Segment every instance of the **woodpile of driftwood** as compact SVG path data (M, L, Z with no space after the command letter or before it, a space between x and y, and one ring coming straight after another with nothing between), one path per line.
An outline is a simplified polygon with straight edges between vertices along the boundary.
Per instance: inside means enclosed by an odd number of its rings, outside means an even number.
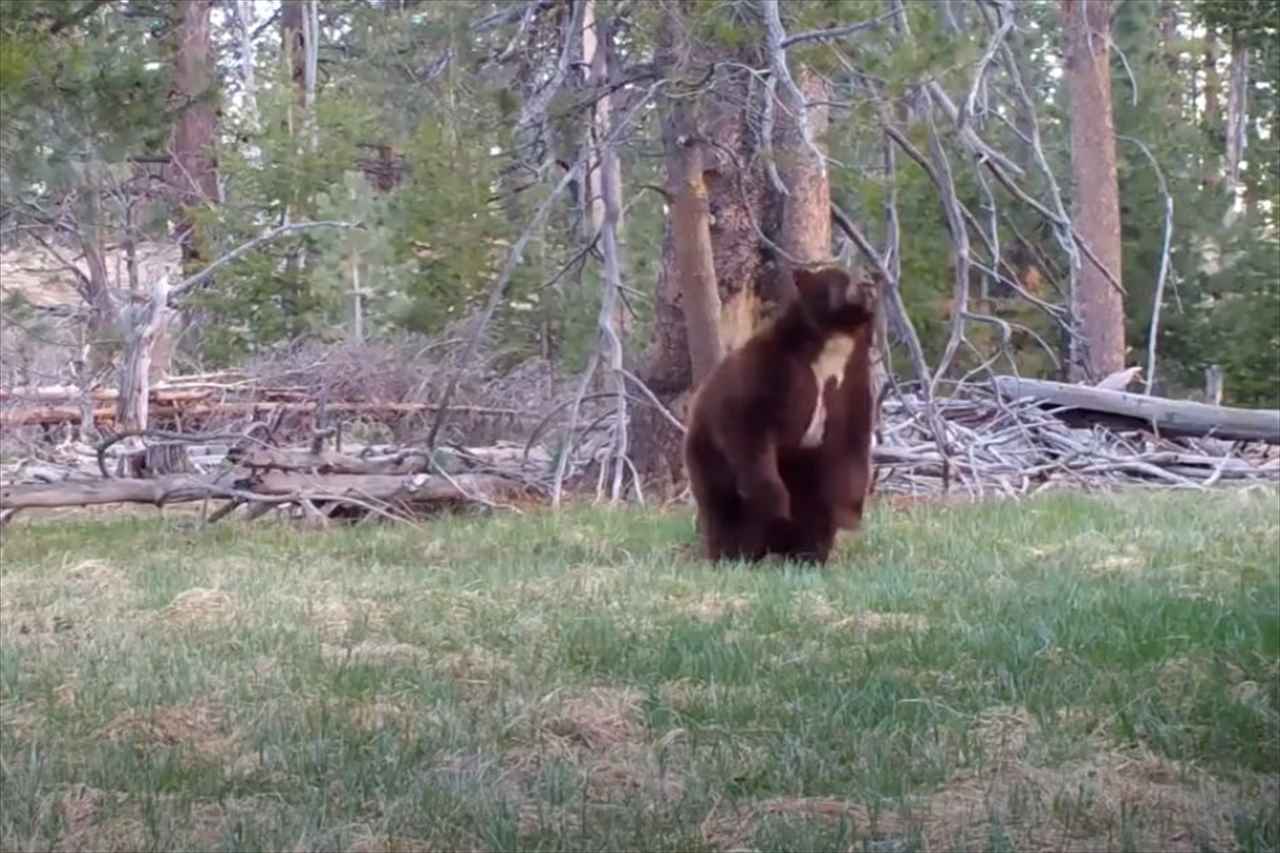
M1280 483L1280 411L1234 409L1084 386L998 376L985 385L965 385L930 401L902 387L882 403L874 456L879 493L921 495L1020 496L1056 487L1095 489L1134 486L1201 489L1227 483ZM27 457L0 467L0 524L25 509L128 503L166 504L203 502L207 518L215 521L241 508L252 519L280 509L312 522L368 517L408 520L445 506L500 506L547 497L558 469L553 451L532 442L555 433L538 412L516 413L538 424L527 443L501 442L487 447L441 446L432 454L420 447L342 443L337 428L315 429L309 447L279 447L260 419L244 429L210 435L154 430L139 435L117 434L94 446L75 441L33 449ZM597 418L575 443L570 474L589 470L601 444L597 433L610 427ZM317 405L304 400L221 401L220 406ZM332 399L323 406L332 419L340 419L349 407ZM193 390L189 386L157 388L157 399ZM22 398L29 413L33 394Z

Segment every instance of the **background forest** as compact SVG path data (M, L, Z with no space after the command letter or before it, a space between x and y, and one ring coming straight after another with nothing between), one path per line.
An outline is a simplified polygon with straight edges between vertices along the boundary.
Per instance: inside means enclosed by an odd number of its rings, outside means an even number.
M731 348L769 311L771 272L783 258L837 258L890 274L887 369L898 382L944 383L989 372L1095 382L1123 367L1143 367L1133 387L1173 397L1202 396L1207 372L1228 405L1280 406L1280 8L1274 0L1028 0L510 0L297 0L31 0L0 6L0 244L6 251L3 385L129 386L132 377L214 369L336 344L367 347L422 339L417 358L488 359L485 376L564 377L604 392L632 379L676 409L699 369L704 339ZM633 450L644 467L646 437L667 444L660 415L635 410ZM705 336L693 334L699 314L719 310Z

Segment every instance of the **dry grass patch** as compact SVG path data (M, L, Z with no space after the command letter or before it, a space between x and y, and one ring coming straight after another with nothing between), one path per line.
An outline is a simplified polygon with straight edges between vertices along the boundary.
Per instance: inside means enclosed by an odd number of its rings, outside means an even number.
M118 568L100 560L85 560L70 566L60 578L57 574L33 580L18 578L5 578L0 584L0 640L25 647L54 647L61 643L83 625L123 611L125 601L131 592L127 576Z
M63 820L63 830L51 850L71 853L130 853L141 850L156 849L157 843L145 817L143 803L122 793L106 791L83 785L73 785L66 788L53 804ZM188 802L175 795L158 795L153 809L169 818L180 831L185 841L193 847L215 848L229 826L238 817L263 813L263 802L256 798Z
M407 734L413 729L413 713L401 704L386 697L376 697L372 701L357 703L349 708L350 718L353 726L364 731L380 731L392 725Z
M553 581L552 586L554 595L566 597L559 600L573 600L585 603L590 602L604 603L615 605L618 598L614 593L623 578L623 571L620 567L597 564L575 566Z
M431 844L427 841L408 837L390 836L383 835L379 836L370 835L354 839L347 849L349 853L438 853L445 849ZM448 850L453 851L459 849L450 845ZM467 853L464 849L457 853Z
M668 600L669 606L677 612L685 614L705 623L714 623L728 616L746 614L751 608L753 603L751 599L745 596L737 595L727 596L717 591L691 599L682 599L672 598Z
M161 611L160 618L169 624L182 627L213 626L224 624L231 621L236 611L236 600L229 594L220 590L197 587L185 591L176 596L172 602Z
M625 688L592 688L580 694L560 699L558 706L544 721L541 730L541 734L567 741L590 750L603 751L627 742L636 742L644 737L645 729L638 720L639 706L645 696L639 691Z
M1147 560L1140 548L1133 544L1126 544L1118 552L1110 554L1090 564L1086 571L1089 575L1098 576L1127 575L1139 574L1146 567Z
M158 706L147 711L132 709L123 712L111 720L99 733L99 737L110 740L122 740L137 739L147 744L170 747L184 746L200 757L229 764L229 757L237 754L239 738L229 727L227 710L219 704L206 701L198 701L184 705Z
M323 589L304 598L291 597L292 601L300 603L305 621L325 640L333 642L345 639L355 626L359 626L369 631L377 631L385 628L387 620L387 608L379 602L365 598L348 598L333 594L327 589Z
M719 850L745 849L765 819L772 815L827 822L846 821L858 835L903 850L919 839L924 850L985 849L992 845L993 832L1002 833L1013 850L1030 851L1101 850L1127 845L1132 849L1195 853L1208 849L1235 849L1232 815L1238 805L1249 800L1243 785L1227 784L1199 770L1139 748L1107 749L1095 738L1096 749L1088 758L1056 767L1035 767L1026 762L1027 744L1038 728L1026 708L1005 706L989 709L976 718L969 733L985 757L982 769L961 771L934 792L903 805L873 805L834 798L772 798L730 811L718 805L702 824L704 840ZM1275 802L1280 796L1280 775L1252 780L1264 788L1258 800Z
M651 741L647 727L638 719L644 695L641 691L619 688L592 688L570 696L549 696L543 703L555 703L536 723L536 742L507 753L506 764L516 773L528 779L548 760L561 761L577 769L589 804L644 802L656 807L679 797L684 786L672 768L686 763L682 730L673 730L656 743ZM521 823L530 827L561 830L558 821L571 817L534 802L521 809Z
M835 607L826 597L816 593L808 593L799 598L796 605L797 618L821 624L834 631L848 632L860 637L883 632L910 632L927 630L928 622L924 616L916 614L865 610L851 613Z
M516 668L513 661L484 647L475 646L465 650L444 655L439 662L439 666L451 677L461 683L474 686L483 686L510 678Z
M400 642L363 641L352 645L337 645L322 643L320 647L321 655L326 662L339 665L356 664L379 665L414 664L428 658L428 652L419 646Z

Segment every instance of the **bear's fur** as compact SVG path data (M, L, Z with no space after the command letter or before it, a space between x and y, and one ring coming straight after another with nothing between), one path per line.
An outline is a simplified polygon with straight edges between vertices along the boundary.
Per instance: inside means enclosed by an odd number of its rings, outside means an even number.
M871 441L875 400L871 388L871 348L881 283L878 277L856 281L838 267L812 271L798 268L793 274L795 288L775 319L722 361L695 392L683 451L707 558L759 560L769 554L822 563L827 560L838 530L858 527L871 480Z

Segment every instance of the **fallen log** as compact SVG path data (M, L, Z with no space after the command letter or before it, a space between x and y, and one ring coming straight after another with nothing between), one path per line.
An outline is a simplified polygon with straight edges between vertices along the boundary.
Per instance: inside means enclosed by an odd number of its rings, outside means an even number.
M311 413L317 410L318 402L237 401L214 404L178 405L162 405L150 408L151 421L162 421L173 417L196 418L214 415L241 416L248 414L297 413ZM81 412L77 406L41 406L26 408L17 407L0 411L0 426L39 425L51 425L80 422ZM439 405L428 403L365 403L330 401L324 406L327 413L401 416L435 411ZM481 415L507 417L533 420L542 417L537 413L517 409L473 406L454 406L453 411ZM115 408L94 408L93 416L96 423L110 423L116 420Z
M187 475L171 475L148 479L113 479L75 480L49 484L13 484L0 486L0 511L128 503L161 505L210 499L226 499L250 502L257 500L279 503L297 500L340 501L345 497L362 500L409 503L451 500L482 502L519 488L518 484L497 476L464 474L448 478L421 474L406 476L372 475L313 475L270 472L260 478L216 481L212 478Z
M1146 430L1165 436L1207 436L1236 441L1258 441L1280 445L1280 410L1259 410L1214 406L1192 401L1174 400L1094 387L1008 376L995 377L996 390L1008 400L1033 400L1042 408L1052 408L1055 416L1072 425L1099 424L1121 429Z
M49 484L16 484L0 486L0 510L98 505L116 503L139 503L159 506L168 503L190 502L225 495L230 488L214 484L211 479L188 475L170 475L151 479L124 479L72 480Z
M77 399L80 391L62 386L26 390L18 389L11 391L0 389L0 403L23 404L38 404L44 406L64 404L69 405ZM186 387L178 388L167 388L162 387L149 389L149 402L174 405L197 400L206 400L213 395L215 389ZM98 403L117 401L119 395L116 389L99 389L89 393L89 398Z
M300 471L326 475L337 474L362 475L404 475L428 472L431 467L427 452L411 450L370 458L365 458L325 451L314 453L308 450L260 448L247 450L237 450L230 457L230 461L245 468L256 470Z
M256 494L276 497L294 496L299 499L336 500L346 496L388 502L406 502L452 500L487 500L520 487L508 479L490 475L460 475L449 477L421 474L407 476L342 474L315 475L272 471L258 477L251 490Z

